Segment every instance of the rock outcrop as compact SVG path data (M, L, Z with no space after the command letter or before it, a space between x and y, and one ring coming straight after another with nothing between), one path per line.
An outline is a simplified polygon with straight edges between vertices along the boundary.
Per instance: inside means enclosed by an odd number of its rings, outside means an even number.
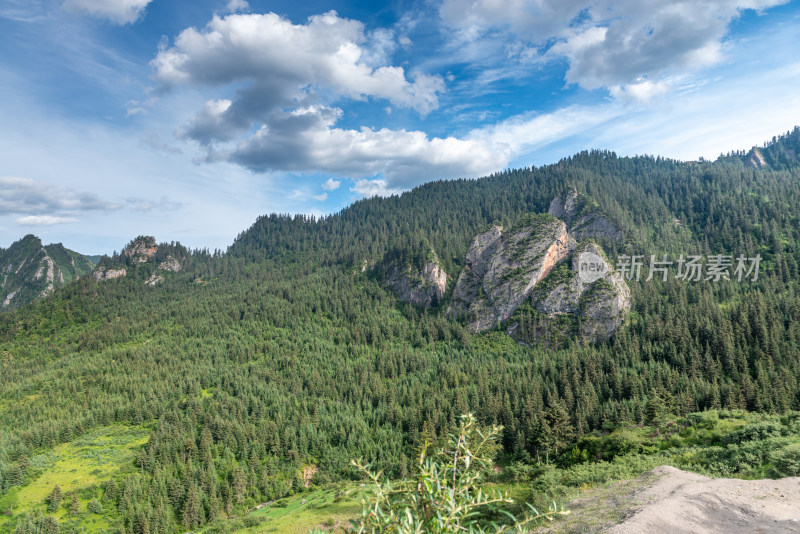
M550 214L565 221L569 232L578 242L588 239L623 241L624 237L622 232L602 211L594 200L587 196L579 194L573 189L564 201L558 196L551 202L549 210Z
M551 214L525 216L508 230L494 226L474 238L466 256L465 266L456 283L448 313L455 318L465 318L467 326L472 332L481 332L505 323L508 333L523 343L542 342L549 345L558 345L562 339L578 339L589 342L606 340L622 324L630 309L630 291L621 276L613 271L600 246L592 242L578 244L567 228L568 222L554 217L557 213L571 223L575 221L575 216L584 217L575 208L576 197L571 197L565 202L555 202Z
M33 235L28 235L4 250L0 249L0 310L18 307L38 299L45 298L67 283L90 272L94 263L86 257L67 249L60 244L43 245L40 239Z
M122 251L122 256L129 258L132 263L144 263L154 256L158 250L156 243L155 238L151 236L139 236L129 243Z
M517 318L508 326L508 333L517 339L527 343L538 340L550 345L558 345L567 338L590 342L607 340L622 323L630 310L631 304L630 290L621 275L613 270L600 247L593 243L584 243L573 251L569 265L565 264L545 283L536 288L531 296L532 311Z
M162 271L175 272L179 272L182 268L181 264L171 255L168 255L166 259L158 264L158 270L152 273L150 277L144 283L151 286L155 286L164 280L163 279Z
M496 226L476 236L467 254L465 267L458 279L449 312L454 317L466 316L469 329L478 332L491 328L508 319L529 296L534 287L548 275L555 265L569 254L576 244L567 232L565 223L549 215L527 216L507 231Z
M170 245L162 245L165 249L161 248L157 245L154 236L139 236L130 242L122 251L120 256L108 257L103 258L94 270L93 275L98 282L109 280L131 275L137 271L139 266L143 265L145 276L149 275L143 282L147 285L154 286L164 281L164 272L179 272L182 268L180 261L168 251L180 256L187 252L182 246L174 244Z
M126 276L127 270L123 268L116 269L112 268L108 268L104 266L100 266L93 272L93 276L96 281L101 281L115 279L121 277Z
M447 284L447 274L440 265L438 259L432 252L430 259L423 264L421 268L410 264L398 265L395 261L385 267L384 283L390 287L401 300L425 307L429 307L434 304L439 302L444 296Z

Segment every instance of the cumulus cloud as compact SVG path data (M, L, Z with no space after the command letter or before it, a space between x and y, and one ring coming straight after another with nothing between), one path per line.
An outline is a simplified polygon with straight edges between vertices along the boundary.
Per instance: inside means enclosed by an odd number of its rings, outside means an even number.
M10 177L0 177L0 214L4 215L12 213L23 214L45 214L60 211L76 211L111 210L120 209L122 205L105 201L90 193L79 192L26 178Z
M402 193L400 189L392 189L386 180L382 179L374 179L372 180L364 178L357 180L354 186L349 189L363 197L370 198L376 196L388 196Z
M785 3L789 0L707 0L700 2L685 0L601 0L591 3L584 0L516 0L507 3L494 0L445 0L440 9L441 18L463 40L478 40L501 31L509 31L520 41L526 43L526 47L517 47L517 53L541 61L566 58L569 64L565 81L589 89L610 88L613 94L630 98L654 96L653 90L664 90L657 79L662 76L677 76L718 62L722 56L722 40L731 21L748 9L760 10Z
M339 188L341 184L341 181L333 179L334 178L328 178L326 182L322 184L322 188L328 191L330 191L335 190Z
M77 219L73 217L42 215L38 216L34 215L21 217L16 220L17 224L24 226L50 226L58 224L72 223L77 222Z
M144 198L132 197L123 199L118 202L110 202L102 199L91 193L75 191L67 188L26 178L0 176L0 216L14 214L23 215L17 219L17 224L31 226L43 226L77 221L74 215L85 212L130 210L134 212L173 211L180 209L182 205L165 197L155 201Z
M424 114L438 107L438 94L445 89L441 77L416 72L408 76L403 68L384 64L394 48L392 33L386 30L379 30L368 34L361 22L342 18L332 11L325 14L310 17L306 24L296 24L276 14L234 14L223 17L215 16L203 30L188 28L176 38L174 46L162 49L151 63L155 69L155 78L163 90L182 85L224 86L236 83L247 84L225 110L216 110L216 115L210 116L208 110L203 110L194 121L199 126L212 117L220 121L224 137L229 128L242 129L242 118L252 121L281 106L294 106L295 102L306 99L310 93L330 92L337 96L355 99L379 98Z
M621 105L607 103L597 106L571 106L549 113L519 115L494 124L467 132L463 137L431 137L420 131L362 128L358 130L337 128L334 124L340 114L339 110L321 107L309 107L271 121L229 152L215 152L214 157L237 163L256 172L282 171L299 172L323 172L357 180L351 190L365 196L394 194L432 179L467 178L483 176L504 169L512 158L568 136L574 135L620 116L626 111ZM322 189L331 190L339 187L340 181L329 178Z
M335 127L344 112L334 105L338 99L383 100L394 106L412 109L423 115L438 107L439 94L444 90L443 78L390 65L391 54L401 45L392 29L379 29L368 32L360 21L341 18L334 11L310 17L305 24L296 24L274 13L215 16L204 29L184 29L171 47L163 46L151 63L161 92L182 86L209 87L224 93L224 97L208 100L189 122L176 130L178 137L194 140L205 150L205 161L230 161L256 172L282 171L325 172L358 179L381 174L393 184L417 184L422 177L474 176L490 171L507 161L501 149L457 138L429 138L424 132L367 128L345 129ZM325 189L332 190L339 185L333 180Z
M66 0L63 6L69 9L83 12L95 17L106 19L116 24L122 25L136 22L143 14L147 5L153 0Z
M413 186L427 179L481 176L502 168L508 161L507 145L488 139L430 138L422 131L375 129L363 127L359 130L337 128L333 125L341 114L341 110L325 107L314 106L296 110L290 114L277 114L254 134L228 153L214 155L237 163L257 172L280 171L308 172L317 171L353 178L366 178L381 174L392 188Z
M248 11L250 7L249 3L245 0L229 0L226 6L226 11L233 13L237 12Z

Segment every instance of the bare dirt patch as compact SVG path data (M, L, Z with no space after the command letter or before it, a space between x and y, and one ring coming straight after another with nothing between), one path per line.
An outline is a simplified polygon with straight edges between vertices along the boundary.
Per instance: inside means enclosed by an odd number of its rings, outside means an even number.
M787 478L775 480L714 479L667 466L662 466L649 471L636 479L612 483L607 486L588 490L566 505L571 514L540 528L535 532L568 533L606 532L614 534L767 534L800 533L800 478Z
M653 533L691 533L698 534L727 533L731 534L758 533L771 534L800 532L800 477L772 480L713 479L666 466L662 466L648 472L655 480L632 493L634 507L631 515L620 524L607 531L614 534Z

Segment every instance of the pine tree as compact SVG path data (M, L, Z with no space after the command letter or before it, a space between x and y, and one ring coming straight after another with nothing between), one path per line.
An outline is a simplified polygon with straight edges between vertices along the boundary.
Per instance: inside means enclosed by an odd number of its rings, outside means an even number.
M234 498L237 504L241 504L244 500L246 489L246 477L244 471L240 465L237 465L234 470L233 477L232 486Z
M101 502L96 498L92 498L90 502L88 503L87 507L87 511L93 514L103 514L103 508Z
M190 487L184 506L183 521L184 526L190 529L193 529L205 523L205 516L198 489L196 485L192 484Z
M51 492L45 500L47 504L47 511L52 513L57 511L60 505L62 498L62 493L60 487L56 484Z

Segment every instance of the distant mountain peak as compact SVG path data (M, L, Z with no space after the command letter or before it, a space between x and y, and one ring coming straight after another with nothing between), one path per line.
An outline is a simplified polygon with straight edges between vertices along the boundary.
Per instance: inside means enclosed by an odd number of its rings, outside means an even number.
M122 255L129 258L135 263L144 263L154 256L158 250L154 236L139 236L132 241L122 250Z
M41 239L33 234L28 234L11 245L8 249L0 251L0 310L4 310L19 307L34 300L48 296L71 281L92 271L93 263L88 258L64 247L61 243L43 246Z
M107 257L102 259L94 269L93 276L98 282L127 276L135 272L138 265L147 263L156 266L156 270L151 272L149 278L143 282L151 286L155 286L164 280L163 272L179 272L183 267L181 261L175 257L185 257L187 250L178 244L163 244L159 246L153 236L140 235L127 244L123 249L120 256L115 255L113 259Z

